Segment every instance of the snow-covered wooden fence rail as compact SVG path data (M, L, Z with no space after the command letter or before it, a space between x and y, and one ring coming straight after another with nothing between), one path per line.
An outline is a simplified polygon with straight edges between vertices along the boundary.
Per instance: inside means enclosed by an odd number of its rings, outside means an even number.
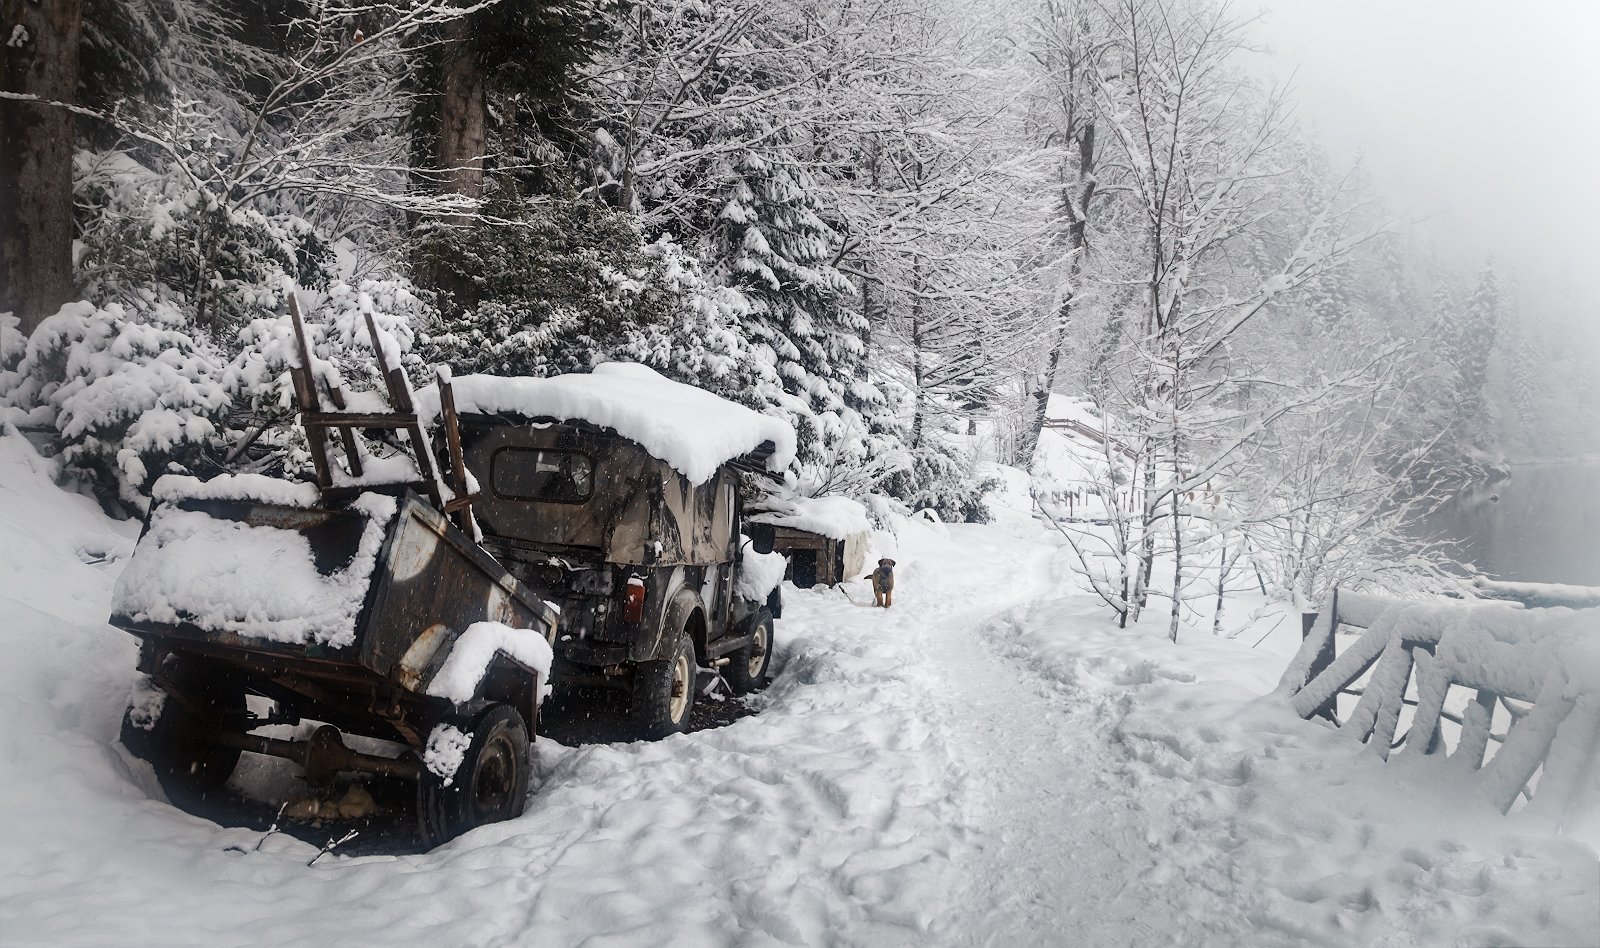
M1408 758L1430 758L1456 770L1505 813L1522 794L1530 799L1524 812L1561 827L1600 807L1600 608L1525 608L1513 605L1404 601L1337 590L1309 628L1301 649L1283 675L1275 694L1288 700L1302 719L1320 715L1387 761L1393 750ZM1476 691L1461 714L1452 714L1444 707L1452 684ZM1336 656L1334 638L1342 625L1365 630ZM1339 721L1335 701L1340 692L1359 696L1348 718ZM1461 726L1454 750L1448 753L1442 722ZM1509 726L1503 734L1492 731L1497 706L1505 709ZM1407 730L1395 737L1406 706L1414 710ZM1371 669L1363 688L1354 685ZM1499 744L1487 761L1490 741Z

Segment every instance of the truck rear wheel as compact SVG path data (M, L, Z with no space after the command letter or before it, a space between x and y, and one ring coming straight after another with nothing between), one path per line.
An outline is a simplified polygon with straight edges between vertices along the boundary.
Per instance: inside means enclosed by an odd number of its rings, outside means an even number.
M773 619L769 611L763 607L757 614L754 624L754 637L751 643L729 654L730 660L724 677L733 693L741 695L760 690L764 686L773 647Z
M241 751L220 746L212 740L225 714L243 715L246 709L244 689L221 667L176 655L168 657L162 672L166 678L199 714L186 707L184 701L169 693L162 698L157 713L146 703L130 707L125 713L121 730L121 741L131 754L150 763L164 792L173 803L182 806L197 803L223 787L239 762Z
M642 662L635 666L631 714L643 737L654 740L687 730L695 697L698 666L691 637L680 633L675 650L668 659Z
M493 704L472 720L453 715L440 722L470 734L470 741L454 773L446 778L424 767L417 782L417 807L419 830L427 847L437 846L481 825L517 818L524 811L530 780L528 733L520 715L506 704Z

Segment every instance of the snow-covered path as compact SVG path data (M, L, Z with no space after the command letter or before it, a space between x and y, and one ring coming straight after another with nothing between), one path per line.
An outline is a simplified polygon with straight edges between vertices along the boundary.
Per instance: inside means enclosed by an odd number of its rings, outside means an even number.
M940 565L954 575L983 578L952 598L968 602L968 609L953 613L919 602L911 607L907 625L932 616L924 659L939 681L935 691L951 750L965 775L966 816L957 868L960 883L935 943L992 946L1202 944L1213 938L1228 944L1252 933L1235 904L1222 894L1200 887L1166 885L1149 815L1125 771L1125 756L1105 739L1119 713L1113 700L1077 689L1041 673L996 630L1036 599L1078 614L1086 625L1105 621L1095 601L1076 592L1050 547L1034 549L988 530L952 525L956 550L946 551Z
M970 627L946 634L930 657L946 668L960 671L947 695L965 710L953 730L953 742L970 773L982 776L973 789L975 809L969 839L973 851L962 873L968 882L955 902L969 907L953 924L952 945L1152 944L1162 940L1157 932L1184 933L1178 942L1196 943L1187 933L1194 919L1174 914L1140 882L1150 863L1146 838L1148 820L1116 774L1121 761L1103 739L1107 709L1099 702L1070 698L1012 658L993 654L992 643Z
M1052 543L1035 529L901 524L897 605L887 612L851 602L840 590L789 591L775 677L756 716L660 742L564 747L540 740L538 784L526 814L422 855L312 858L311 845L198 820L163 803L148 772L114 743L135 656L130 638L104 624L111 582L129 544L129 526L111 524L89 503L49 484L50 467L13 435L0 438L0 856L0 945L993 946L1600 944L1600 871L1591 848L1565 838L1531 835L1492 812L1416 786L1325 730L1252 703L1282 666L1283 654L1205 635L1171 648L1160 636L1112 629L1093 601L1077 592Z

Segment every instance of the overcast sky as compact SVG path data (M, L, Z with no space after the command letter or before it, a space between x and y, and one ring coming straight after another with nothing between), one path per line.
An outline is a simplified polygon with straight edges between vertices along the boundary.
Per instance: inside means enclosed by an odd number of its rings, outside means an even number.
M1470 262L1492 252L1504 266L1515 268L1525 289L1531 281L1573 284L1588 301L1600 299L1600 16L1600 0L1523 0L1513 3L1478 0L1234 0L1237 13L1267 12L1254 31L1273 51L1257 68L1282 80L1293 74L1298 117L1341 167L1361 148L1393 212L1438 215L1416 228L1443 252Z

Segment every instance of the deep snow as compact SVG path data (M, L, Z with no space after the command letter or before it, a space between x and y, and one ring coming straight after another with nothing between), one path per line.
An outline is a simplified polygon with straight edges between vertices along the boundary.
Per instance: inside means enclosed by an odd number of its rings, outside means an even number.
M874 610L864 588L786 592L772 686L758 699L762 712L724 727L647 743L562 747L542 738L528 813L419 856L324 857L308 869L315 847L284 837L218 826L162 803L149 771L114 744L133 676L134 641L104 624L113 585L138 526L106 520L91 501L51 486L52 464L11 433L0 438L0 797L0 941L7 945L1140 945L1600 945L1600 866L1583 841L1528 833L1515 821L1343 743L1335 734L1265 701L1299 638L1273 614L1232 640L1186 626L1176 647L1165 641L1165 622L1118 631L1012 492L994 526L898 524L896 604Z

